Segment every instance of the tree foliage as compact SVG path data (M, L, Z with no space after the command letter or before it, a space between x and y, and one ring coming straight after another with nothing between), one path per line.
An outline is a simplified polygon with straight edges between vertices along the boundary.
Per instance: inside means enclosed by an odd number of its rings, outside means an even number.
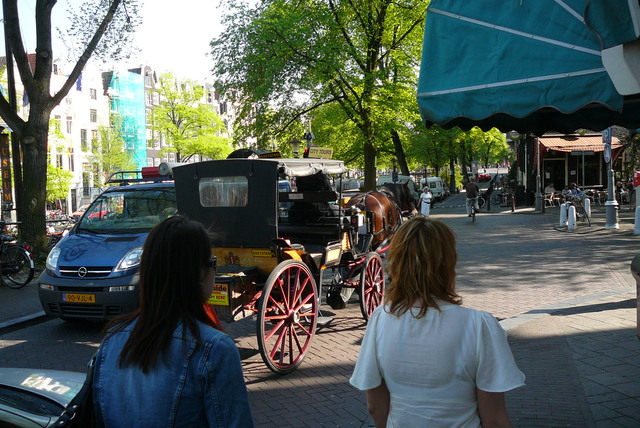
M160 104L152 109L151 128L164 136L169 147L163 149L162 154L171 151L176 153L177 161L185 161L194 155L201 155L215 159L223 157L230 152L230 139L223 135L226 130L224 123L211 104L201 102L205 90L196 81L175 79L171 72L161 76L159 80L159 88Z
M336 114L333 124L348 121L356 138L347 138L355 144L350 152L355 154L357 145L363 146L359 156L365 168L365 187L373 188L375 184L376 155L390 145L391 131L404 128L407 109L415 111L415 99L405 105L397 95L414 93L422 43L424 17L428 1L412 0L397 1L385 0L264 0L253 10L234 2L230 3L231 13L224 19L228 29L211 43L216 72L222 80L225 89L234 91L240 106L239 121L246 134L257 138L258 146L263 147L294 123L304 118L312 121L312 129L323 128L316 116L322 107L323 117L332 112Z
M119 131L118 119L114 117L111 122L112 126L109 127L103 126L98 127L98 136L96 140L92 142L92 165L95 171L98 171L102 178L101 182L105 183L114 172L121 171L131 171L136 169L136 167L132 153L125 150L125 143L124 139Z
M4 8L4 23L6 38L19 73L19 77L30 102L28 118L20 117L13 109L5 96L0 95L0 115L16 134L23 154L23 188L15 191L20 193L21 206L18 207L22 222L23 237L32 244L37 251L45 249L45 217L48 127L52 110L68 93L91 57L96 53L104 57L110 52L118 59L124 52L121 48L128 35L139 22L136 17L138 0L87 0L73 18L69 35L78 42L77 59L63 86L52 95L51 78L55 54L52 47L52 28L51 15L57 0L36 0L34 8L36 35L35 68L31 65L23 40L21 22L17 0L2 0Z
M47 167L47 177L46 200L50 202L54 202L58 200L66 198L70 189L73 178L73 173L64 169L56 167L48 162Z

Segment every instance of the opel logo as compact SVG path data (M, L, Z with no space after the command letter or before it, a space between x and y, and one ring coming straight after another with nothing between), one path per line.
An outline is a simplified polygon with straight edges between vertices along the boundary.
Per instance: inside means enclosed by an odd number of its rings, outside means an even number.
M87 268L85 267L80 267L77 272L79 277L85 277L87 273Z

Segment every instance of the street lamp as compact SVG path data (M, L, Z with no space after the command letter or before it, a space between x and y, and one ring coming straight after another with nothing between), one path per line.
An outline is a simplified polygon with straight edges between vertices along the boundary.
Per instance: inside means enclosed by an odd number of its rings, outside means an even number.
M296 138L293 138L289 143L291 147L293 152L294 158L298 158L299 151L301 143L301 141Z

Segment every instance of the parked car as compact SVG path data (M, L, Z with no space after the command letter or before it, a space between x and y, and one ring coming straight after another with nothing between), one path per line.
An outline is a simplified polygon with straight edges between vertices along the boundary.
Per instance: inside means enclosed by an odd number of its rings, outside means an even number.
M490 174L486 173L478 173L478 181L481 182L488 182L492 179L491 178Z
M441 201L446 198L445 185L443 180L439 177L428 177L426 182L432 194L435 201Z
M89 208L90 204L83 204L75 211L71 215L76 221L80 219L87 209Z
M65 408L80 390L86 378L86 374L66 371L17 368L0 368L0 427L36 428L53 427Z
M402 175L397 175L395 182L404 183L408 185L411 192L413 196L415 204L417 205L419 201L420 195L422 191L410 176ZM393 183L394 181L392 175L382 175L384 176L379 176L376 182L376 186L379 187L386 183Z
M48 255L46 262L46 269L40 276L38 282L38 293L41 304L46 314L68 320L89 318L94 319L106 319L135 310L139 303L138 270L143 244L150 230L162 220L176 213L176 197L173 179L156 175L144 169L137 179L125 175L109 180L114 185L98 196L68 234L61 239Z

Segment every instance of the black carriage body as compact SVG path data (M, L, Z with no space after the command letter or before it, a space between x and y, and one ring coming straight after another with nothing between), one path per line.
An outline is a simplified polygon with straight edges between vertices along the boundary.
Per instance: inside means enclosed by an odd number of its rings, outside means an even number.
M229 321L247 315L246 309L255 307L255 296L271 272L285 259L296 259L305 263L318 282L322 267L339 264L345 256L352 260L350 240L344 236L340 211L317 215L318 208L338 199L338 194L315 183L330 174L341 174L346 171L342 161L306 159L241 159L206 161L173 167L178 211L192 219L199 221L212 233L212 251L218 258L219 267L214 294L211 300L222 319ZM295 191L278 191L279 178L294 177L301 183L308 183ZM279 215L279 206L287 206L288 215Z
M213 247L244 248L274 248L273 239L277 237L278 163L267 160L241 159L227 159L202 162L182 165L173 169L176 191L176 199L179 212L203 224L213 233ZM215 195L216 190L223 195ZM226 200L216 199L217 196ZM219 261L223 266L225 261Z

